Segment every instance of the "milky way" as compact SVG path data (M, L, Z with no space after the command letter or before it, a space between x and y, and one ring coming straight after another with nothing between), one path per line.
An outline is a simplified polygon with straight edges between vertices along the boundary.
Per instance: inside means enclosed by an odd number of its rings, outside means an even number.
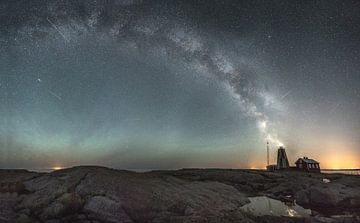
M329 167L345 167L337 158L339 151L344 151L352 167L358 165L359 145L360 69L360 18L356 11L360 6L357 2L329 3L320 2L291 4L286 2L192 1L144 1L119 0L115 1L11 1L0 4L1 25L0 72L0 125L0 167L47 168L53 166L67 166L85 164L95 164L121 168L239 167L264 167L266 142L270 142L274 154L278 145L285 144L292 160L304 155L315 157Z

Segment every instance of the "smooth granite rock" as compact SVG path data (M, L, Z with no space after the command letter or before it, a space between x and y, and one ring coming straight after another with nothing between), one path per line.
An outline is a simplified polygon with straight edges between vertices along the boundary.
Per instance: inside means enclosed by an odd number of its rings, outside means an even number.
M0 170L1 179L0 204L0 222L47 222L51 223L74 222L144 223L149 222L161 223L170 222L204 222L208 223L253 222L360 222L360 176L312 174L297 172L273 172L242 170L204 169L186 169L174 171L154 171L142 173L91 166L81 166L43 174L25 171ZM294 218L278 216L255 216L239 208L249 202L248 196L262 196L264 195L279 200L290 201L295 199L297 203L313 210L314 215L307 218ZM330 179L330 183L324 183L322 178Z

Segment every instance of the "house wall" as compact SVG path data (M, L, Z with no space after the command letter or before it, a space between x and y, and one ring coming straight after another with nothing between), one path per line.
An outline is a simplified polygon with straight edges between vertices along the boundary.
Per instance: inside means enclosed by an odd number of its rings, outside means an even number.
M298 169L303 171L314 172L320 172L320 165L318 164L311 164L303 162L300 164L301 163L296 163L297 170ZM310 166L311 165L313 166Z

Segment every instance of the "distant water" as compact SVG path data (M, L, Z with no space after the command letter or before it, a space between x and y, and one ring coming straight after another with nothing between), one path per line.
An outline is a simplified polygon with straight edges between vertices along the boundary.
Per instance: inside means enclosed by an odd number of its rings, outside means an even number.
M352 175L360 175L360 170L358 169L354 170L323 170L320 172L325 173L338 173Z

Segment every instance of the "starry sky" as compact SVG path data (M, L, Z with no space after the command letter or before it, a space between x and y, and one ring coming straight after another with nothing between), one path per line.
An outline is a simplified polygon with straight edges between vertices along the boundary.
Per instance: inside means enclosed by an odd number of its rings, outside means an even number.
M23 168L36 169L90 164L129 169L155 169L191 167L264 168L266 164L266 141L270 142L271 162L275 162L276 150L279 145L284 145L291 163L295 162L298 157L307 156L318 160L323 168L360 168L360 1L309 1L167 0L89 0L76 1L54 0L6 0L0 2L0 168Z

